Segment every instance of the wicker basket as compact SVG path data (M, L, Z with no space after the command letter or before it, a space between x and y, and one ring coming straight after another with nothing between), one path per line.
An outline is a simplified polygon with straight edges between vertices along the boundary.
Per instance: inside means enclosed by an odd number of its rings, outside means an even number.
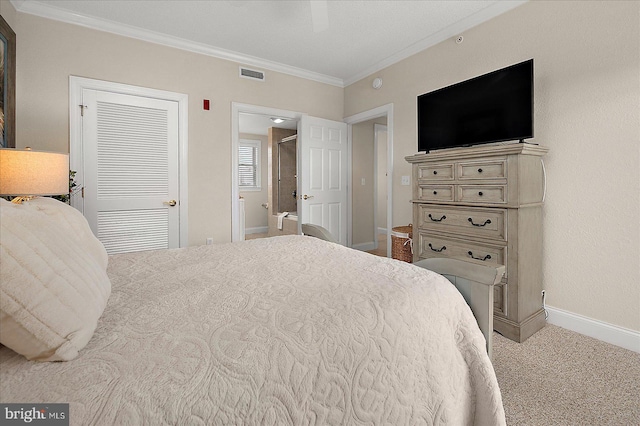
M413 261L412 238L412 226L411 225L394 227L393 226L391 236L392 258L410 263Z

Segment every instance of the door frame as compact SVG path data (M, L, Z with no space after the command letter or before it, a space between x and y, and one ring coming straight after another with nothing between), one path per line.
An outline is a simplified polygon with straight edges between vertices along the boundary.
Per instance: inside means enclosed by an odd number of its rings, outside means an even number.
M307 114L297 112L262 106L232 102L231 105L231 198L231 242L240 241L239 204L238 165L239 122L239 113L245 113L269 116L275 116L299 121L302 116ZM268 152L263 155L269 155Z
M76 171L75 181L80 188L84 188L84 170L82 144L82 117L81 113L82 99L82 93L84 89L95 90L150 98L169 101L174 101L178 103L178 153L179 185L179 247L188 247L188 95L184 94L118 83L75 76L69 76L69 120L70 138L69 145L70 169ZM71 198L71 205L82 213L84 209L83 197L76 196Z
M352 247L353 231L353 204L352 153L353 146L352 137L352 126L358 123L385 116L387 117L387 168L388 172L387 179L387 257L391 257L391 240L390 235L392 228L393 218L393 126L394 119L393 117L393 103L389 103L345 118L343 121L348 124L348 155L349 159L348 168L348 194L347 192L348 214L347 221L348 223L347 246ZM374 205L374 218L376 209Z

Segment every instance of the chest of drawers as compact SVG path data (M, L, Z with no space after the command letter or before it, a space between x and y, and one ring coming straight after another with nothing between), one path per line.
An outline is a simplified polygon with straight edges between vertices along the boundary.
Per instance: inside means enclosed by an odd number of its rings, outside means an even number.
M449 257L480 260L488 263L506 265L504 280L494 289L494 329L507 337L520 343L544 326L545 320L542 305L542 209L544 194L544 168L541 160L548 148L529 144L511 143L500 145L484 145L473 147L442 150L406 157L407 161L412 164L413 190L412 198L413 210L414 261L436 257Z

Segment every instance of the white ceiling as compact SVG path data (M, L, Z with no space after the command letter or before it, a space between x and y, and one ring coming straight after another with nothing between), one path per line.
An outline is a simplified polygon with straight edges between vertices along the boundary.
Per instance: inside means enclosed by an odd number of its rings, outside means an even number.
M142 1L106 0L96 1L78 0L11 0L18 11L33 14L236 61L246 65L283 72L343 87L422 50L515 7L527 1L482 0L446 1L331 0L327 2L328 28L316 34L313 30L310 0L275 1L271 0L252 1L236 0L198 1L188 0Z
M139 0L135 1L117 0L11 0L17 10L28 13L235 61L261 69L270 69L343 87L407 57L517 6L525 1L470 0L460 1L451 0L441 1L431 0L415 1L403 0L347 1L331 0L327 2L328 28L316 34L313 29L310 0L210 1L176 0ZM239 122L240 132L266 135L268 127L296 128L296 121L291 121L275 125L268 117L252 114L241 114Z
M267 135L269 127L275 127L289 129L297 129L297 120L285 120L284 122L277 124L271 121L271 116L260 115L258 114L240 113L238 122L239 132L257 135Z

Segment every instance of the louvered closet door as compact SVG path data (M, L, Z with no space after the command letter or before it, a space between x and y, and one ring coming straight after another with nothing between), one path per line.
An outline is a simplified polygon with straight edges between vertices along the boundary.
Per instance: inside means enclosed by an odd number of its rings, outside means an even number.
M84 213L94 233L104 245L109 254L157 249L179 248L179 207L178 146L178 106L177 102L91 90L83 90L84 113L83 122L84 196Z

